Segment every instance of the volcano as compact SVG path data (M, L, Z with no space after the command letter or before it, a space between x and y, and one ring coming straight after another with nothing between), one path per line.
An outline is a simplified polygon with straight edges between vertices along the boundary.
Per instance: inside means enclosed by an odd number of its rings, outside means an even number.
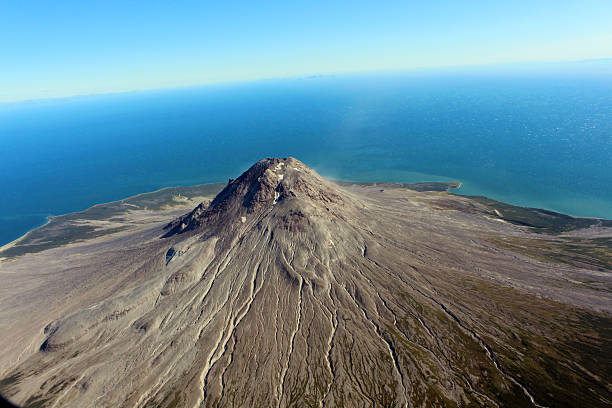
M11 348L1 356L5 369L0 377L0 393L22 406L113 407L599 407L612 403L610 363L610 270L607 263L593 264L568 249L561 261L547 257L560 239L508 221L480 201L443 192L421 192L389 185L337 183L325 179L295 158L262 159L209 200L184 215L131 232L118 233L86 245L58 248L37 254L40 270L18 259L3 264L12 292L2 291L2 326Z

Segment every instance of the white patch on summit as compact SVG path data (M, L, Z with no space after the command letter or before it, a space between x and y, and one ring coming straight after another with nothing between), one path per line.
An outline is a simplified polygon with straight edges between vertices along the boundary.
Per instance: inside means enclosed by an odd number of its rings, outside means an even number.
M284 167L284 162L282 162L278 163L275 167L275 171L277 171L281 169L282 167L283 165Z
M244 223L246 222L246 217L244 216L241 217L241 222Z
M273 203L274 204L276 204L278 201L279 196L280 196L279 192L276 192L275 190L275 197Z
M283 180L284 176L284 174L281 174L277 177L279 177L279 182Z

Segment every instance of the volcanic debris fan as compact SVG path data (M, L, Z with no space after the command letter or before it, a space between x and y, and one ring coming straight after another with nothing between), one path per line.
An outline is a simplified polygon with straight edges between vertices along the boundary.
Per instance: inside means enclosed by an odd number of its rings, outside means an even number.
M516 235L519 227L491 220L465 198L450 195L364 187L340 188L294 158L261 160L228 185L213 199L167 225L162 235L156 228L149 238L121 238L122 248L89 260L99 291L87 307L68 309L44 329L40 350L27 355L3 381L3 392L26 405L142 407L311 407L566 406L603 406L611 400L606 370L590 358L606 347L596 340L602 319L564 302L549 300L528 291L540 283L519 286L522 279L551 275L552 265L495 248L480 237L496 234Z

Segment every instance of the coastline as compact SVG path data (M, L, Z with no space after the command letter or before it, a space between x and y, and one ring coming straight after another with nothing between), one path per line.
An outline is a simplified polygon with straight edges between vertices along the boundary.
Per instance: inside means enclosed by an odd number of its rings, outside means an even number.
M544 210L566 215L576 218L583 218L608 220L612 219L612 212L608 215L591 215L600 211L604 204L605 200L591 198L584 196L575 195L571 196L571 192L565 192L568 194L560 194L553 199L549 198L545 200L537 199L527 196L510 196L502 191L495 191L468 180L464 180L461 187L452 192L454 194L466 197L485 197L500 202L519 207ZM595 205L588 207L583 206L585 202L591 203L595 203ZM570 206L574 210L569 210ZM570 202L569 206L566 202Z
M210 187L214 189L216 187L223 186L227 183L219 182L207 183L183 186L170 186L164 187L151 191L138 193L121 199L95 204L84 209L62 214L50 215L45 215L45 222L33 227L17 238L4 244L0 245L0 252L10 248L24 240L30 235L38 230L47 226L54 220L66 217L76 216L99 208L128 202L156 194L162 194L165 192L178 191ZM462 187L460 182L431 182L409 183L371 182L367 182L335 180L330 180L341 185L375 185L380 184L400 186L412 186L425 185L449 185L448 190Z
M149 192L140 193L117 200L95 204L83 210L57 215L48 215L45 222L29 230L17 239L0 246L0 260L13 257L6 255L7 251L21 253L16 247L39 248L26 250L27 253L34 252L88 239L94 237L124 230L126 227L101 228L99 224L114 217L120 217L134 211L148 212L182 208L186 210L207 199L211 199L225 187L226 183L217 182L185 186L175 186L165 187ZM458 181L448 182L422 182L412 183L390 182L364 182L336 180L330 180L340 186L383 187L389 189L404 188L420 192L443 192L465 198L488 208L492 216L499 220L531 228L533 232L556 234L592 227L612 228L612 220L596 217L581 217L543 208L519 206L490 198L484 195L467 194L460 191L464 184ZM71 237L66 240L66 234ZM57 243L53 238L59 238Z
M0 246L0 252L1 252L17 244L28 237L28 235L43 227L47 226L56 215L45 215L45 222L30 229L26 231L26 232L16 239Z

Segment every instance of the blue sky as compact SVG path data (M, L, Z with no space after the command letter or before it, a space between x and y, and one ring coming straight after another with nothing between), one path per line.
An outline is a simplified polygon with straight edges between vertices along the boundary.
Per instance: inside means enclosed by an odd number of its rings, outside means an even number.
M0 101L6 101L179 86L230 81L345 72L532 61L559 61L612 57L612 1L531 0L527 1L343 1L172 1L88 0L36 1L20 0L0 3Z

